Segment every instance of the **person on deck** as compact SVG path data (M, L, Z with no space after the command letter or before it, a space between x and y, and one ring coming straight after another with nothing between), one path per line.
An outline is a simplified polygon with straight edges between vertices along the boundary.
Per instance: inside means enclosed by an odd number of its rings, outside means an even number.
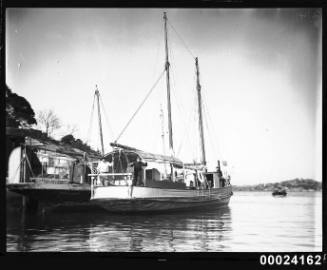
M99 162L97 168L97 172L101 174L102 173L109 173L110 171L110 167L112 164L105 160L106 159L102 157ZM106 184L105 183L106 180L106 182L108 181L108 177L104 176L102 176L100 177L102 185Z
M137 181L140 174L141 176L142 168L143 166L147 166L147 163L142 162L140 157L137 157L136 161L131 164L133 166L134 170L133 177L132 186L136 186L137 185Z

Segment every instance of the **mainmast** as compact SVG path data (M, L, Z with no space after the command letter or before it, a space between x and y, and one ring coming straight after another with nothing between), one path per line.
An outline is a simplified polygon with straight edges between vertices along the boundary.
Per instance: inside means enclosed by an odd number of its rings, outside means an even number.
M198 59L196 56L195 61L196 68L197 84L197 88L198 106L199 126L200 136L201 156L201 163L204 165L206 165L205 149L204 137L203 124L202 107L201 88L199 76L199 68L198 63Z
M169 63L168 50L168 46L167 27L167 16L165 11L163 17L164 21L165 43L165 49L166 57L165 68L166 72L167 92L167 98L168 116L168 120L169 140L169 147L170 155L174 155L173 146L173 142L172 125L171 110L170 91L170 83L169 68L170 64ZM170 164L170 170L171 180L174 181L174 171L173 166L174 165Z
M166 12L164 12L164 16L163 17L164 21L165 39L165 50L166 56L165 67L166 73L167 93L167 97L168 115L168 119L169 139L169 147L170 153L172 156L173 152L173 140L172 127L171 110L170 91L170 83L169 68L170 64L169 63L168 50L168 46L167 27L167 19Z
M100 94L98 90L97 85L96 86L95 94L97 98L98 120L99 126L99 130L101 146L102 155L104 155L104 149L103 138L102 127L101 118L100 107L99 98Z

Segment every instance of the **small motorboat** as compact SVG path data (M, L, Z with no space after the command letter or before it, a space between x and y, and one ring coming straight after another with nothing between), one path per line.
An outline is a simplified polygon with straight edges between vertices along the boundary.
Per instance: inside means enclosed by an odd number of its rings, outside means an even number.
M272 193L273 196L285 196L287 195L287 191L286 188L280 186L276 188L275 188Z

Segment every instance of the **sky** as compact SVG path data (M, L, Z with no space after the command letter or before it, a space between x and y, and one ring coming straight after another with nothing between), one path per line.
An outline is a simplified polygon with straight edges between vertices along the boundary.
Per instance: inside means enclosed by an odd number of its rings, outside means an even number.
M166 78L163 73L165 60L163 13L167 11L174 149L175 156L186 162L199 161L200 155L196 94L195 57L199 58L200 80L202 88L206 155L209 169L214 169L218 159L227 161L233 184L237 185L263 183L299 178L309 178L321 181L322 85L321 9L211 9L154 9L100 8L96 9L44 8L11 8L6 10L6 84L16 93L25 97L36 112L51 108L61 120L63 127L53 135L57 138L67 134L67 125L78 127L75 136L100 149L99 134L96 105L92 116L92 105L96 84L100 93L105 152L111 151L110 143L116 140L118 136L157 80L161 79L117 142L152 152L168 154Z

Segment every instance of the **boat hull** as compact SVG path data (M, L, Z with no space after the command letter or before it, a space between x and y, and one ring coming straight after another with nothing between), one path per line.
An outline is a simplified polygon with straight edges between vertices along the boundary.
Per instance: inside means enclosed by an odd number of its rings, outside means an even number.
M109 186L107 187L97 187L94 191L91 202L110 212L150 212L178 210L192 210L196 208L204 208L212 206L217 207L228 205L232 192L231 187L227 187L208 190L183 190L167 189L143 187L133 187L132 197L130 193L130 187L121 187Z

